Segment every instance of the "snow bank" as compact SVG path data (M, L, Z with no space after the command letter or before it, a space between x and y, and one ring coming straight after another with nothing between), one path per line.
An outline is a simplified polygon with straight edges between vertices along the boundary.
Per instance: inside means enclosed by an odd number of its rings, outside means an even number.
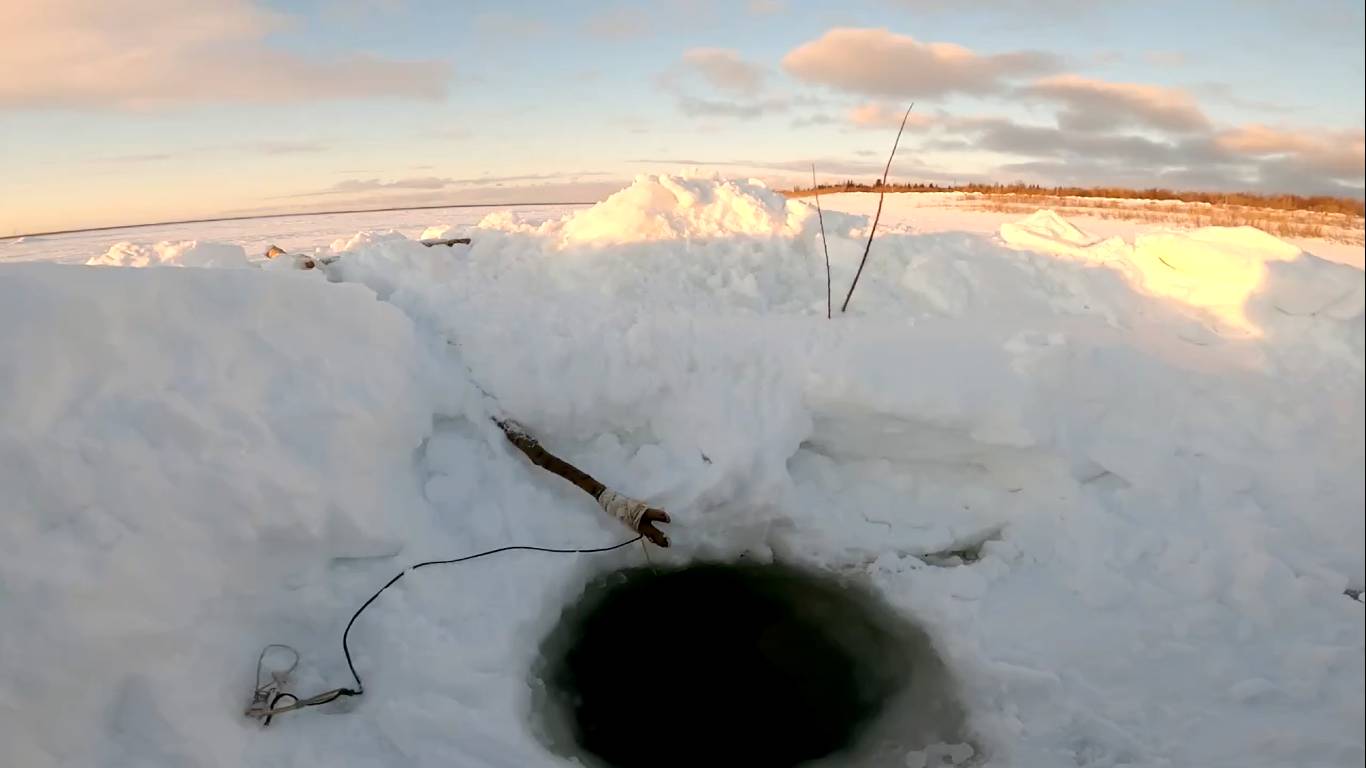
M304 693L346 683L335 642L354 605L406 563L521 542L556 546L613 543L621 532L574 489L530 470L487 425L489 411L513 413L557 452L616 487L669 509L675 549L656 558L773 557L860 578L927 629L956 679L968 729L942 746L889 736L889 766L971 751L986 765L1360 765L1364 633L1359 604L1341 594L1364 583L1362 278L1243 231L1107 245L1046 216L1033 220L1030 243L961 232L879 234L848 314L825 320L825 263L811 215L753 184L645 176L611 202L540 226L492 215L473 231L470 249L430 249L394 233L368 232L334 243L328 279L368 285L326 285L301 273L36 269L0 281L0 439L5 505L0 526L0 624L21 629L0 634L0 763L110 762L293 766L333 763L563 766L532 737L528 670L557 610L592 573L641 559L635 550L596 559L510 556L403 580L351 635L368 692L347 711L292 714L264 733L239 722L255 650L285 640L305 651ZM827 227L837 302L858 264L860 219ZM1257 332L1233 326L1210 308L1236 306ZM1148 283L1152 258L1187 283ZM1265 270L1261 284L1238 283L1251 264Z
M0 427L0 676L0 763L7 765L242 765L245 733L232 712L245 704L242 670L258 641L292 633L291 622L312 622L327 632L362 585L351 583L334 594L328 572L336 558L386 556L398 550L423 514L410 457L430 428L431 398L424 385L424 354L406 318L362 288L254 271L84 269L46 265L4 266L0 294Z
M557 239L562 245L591 244L599 245L668 240L745 236L764 237L801 235L817 225L814 208L802 202L789 200L754 178L747 181L723 180L716 176L639 175L632 184L585 211L574 212L557 221L549 221L533 229L502 213L491 214L479 224L482 229L530 232ZM832 213L826 227L847 226L848 216Z
M1044 209L1037 211L1019 222L1002 224L1000 228L1001 237L1007 243L1026 249L1067 256L1085 257L1090 247L1100 244L1100 240L1082 231L1051 210ZM1117 237L1104 242L1108 244L1123 243Z
M417 239L420 241L445 239L451 236L456 230L455 226L442 224L429 226L422 231Z
M1138 291L1201 310L1226 330L1260 335L1282 319L1276 313L1294 317L1312 317L1324 313L1327 320L1349 321L1359 316L1362 299L1360 271L1324 260L1253 227L1207 227L1191 231L1151 233L1137 236L1131 244L1118 237L1098 241L1049 210L1041 210L1019 222L1003 224L1000 228L1001 239L1013 247L1060 256L1117 270ZM1254 312L1252 304L1273 312Z
M160 266L212 267L221 268L250 266L242 246L220 243L193 241L175 242L165 241L152 245L125 241L114 244L105 254L91 258L84 263L93 266L113 266L136 267Z

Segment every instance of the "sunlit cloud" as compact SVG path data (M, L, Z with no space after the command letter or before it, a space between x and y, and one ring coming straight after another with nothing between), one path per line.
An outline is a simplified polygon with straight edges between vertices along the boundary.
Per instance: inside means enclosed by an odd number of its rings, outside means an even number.
M883 102L870 102L854 107L847 115L849 123L861 128L888 129L896 130L901 124L904 117L908 127L923 127L933 124L935 120L931 115L913 110L907 117L905 105L896 106Z
M1029 96L1058 103L1062 106L1057 119L1062 127L1080 130L1106 130L1123 127L1144 127L1176 132L1201 131L1210 128L1210 121L1191 95L1181 90L1145 84L1111 82L1069 74L1040 79L1022 90Z
M765 68L743 59L736 51L724 49L708 48L696 48L685 51L682 58L684 63L700 74L707 82L717 89L749 95L757 93L763 86L767 73Z
M602 172L580 171L569 173L521 174L515 175L489 175L461 178L428 176L399 178L390 180L384 180L377 178L341 180L326 188L305 192L278 196L272 199L314 197L355 193L412 190L442 190L454 187L499 185L532 182L558 181L608 175Z
M791 96L771 93L769 87L769 71L761 65L745 60L735 51L711 48L685 50L678 65L658 76L656 81L662 90L673 94L679 110L690 117L753 118L789 110L795 101Z
M0 28L0 109L67 108L102 110L152 109L181 104L306 102L366 98L442 99L451 78L447 64L432 60L402 61L359 53L307 57L273 45L268 36L287 27L291 18L249 0L124 0L115 4L98 0L50 0L11 5Z
M1056 71L1062 65L1058 56L1040 51L1017 51L1000 54L979 54L959 45L941 42L927 43L883 29L834 28L819 38L796 47L783 57L782 66L788 73L805 82L848 92L881 96L917 97L942 96L953 93L983 94L1001 91L1010 80Z

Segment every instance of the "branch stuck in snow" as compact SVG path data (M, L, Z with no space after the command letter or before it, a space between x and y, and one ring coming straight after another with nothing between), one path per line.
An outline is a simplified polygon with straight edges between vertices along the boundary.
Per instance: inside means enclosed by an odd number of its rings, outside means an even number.
M880 217L885 197L885 191L879 193L878 205L869 235L865 250L845 300L842 305L842 313L846 311L862 271L867 260ZM890 172L890 167L910 113L914 106L914 102L912 102L904 115L882 178L879 186L885 185Z

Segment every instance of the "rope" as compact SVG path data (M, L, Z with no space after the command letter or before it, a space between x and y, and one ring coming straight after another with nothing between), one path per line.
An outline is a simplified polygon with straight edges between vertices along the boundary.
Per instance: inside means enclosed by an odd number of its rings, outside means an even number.
M526 551L559 554L593 554L614 551L644 540L642 534L617 544L603 547L567 549L520 545L510 545L452 559L426 561L411 566L398 573L375 592L352 615L343 632L342 645L347 666L355 682L355 688L337 688L303 700L281 690L287 677L299 664L299 652L288 645L272 644L265 646L258 658L256 680L257 684L252 703L245 712L248 717L263 718L263 725L269 725L275 715L304 708L328 703L343 697L359 696L364 693L363 683L354 665L349 645L349 634L358 618L386 590L412 571L429 566L461 563L509 551ZM293 654L293 661L285 671L271 671L272 681L263 684L262 675L265 656L272 648L284 649ZM277 704L284 696L294 700L283 707Z
M648 503L618 493L610 489L606 489L598 496L598 503L606 512L619 520L632 530L639 531L641 519L649 509Z

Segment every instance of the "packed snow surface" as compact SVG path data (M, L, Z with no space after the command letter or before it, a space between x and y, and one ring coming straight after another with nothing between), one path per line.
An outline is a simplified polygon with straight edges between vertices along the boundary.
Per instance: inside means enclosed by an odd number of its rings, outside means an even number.
M473 245L428 248L398 232L364 231L313 251L337 260L316 270L135 268L0 264L0 765L33 766L573 765L538 741L532 707L536 645L587 578L643 559L638 547L595 556L507 555L413 575L385 593L350 634L366 696L281 717L267 730L244 718L257 651L283 641L304 652L291 689L303 696L350 683L338 640L358 603L406 564L512 544L599 547L629 535L576 489L527 465L487 418L510 413L562 455L616 488L669 509L674 547L656 560L746 556L807 565L864 581L928 632L956 681L967 729L931 744L890 723L867 765L1119 766L1360 766L1363 759L1363 609L1342 593L1363 587L1363 281L1361 270L1328 262L1256 230L1201 230L1101 239L1045 211L991 233L880 231L847 315L837 311L863 250L866 218L826 214L837 315L827 321L824 256L813 211L751 182L648 175L597 206L538 221L498 212L460 230ZM242 266L227 249L131 243L84 258L126 266ZM667 685L668 659L653 660L642 685ZM707 738L650 722L664 740ZM649 649L649 638L623 638L624 647Z

